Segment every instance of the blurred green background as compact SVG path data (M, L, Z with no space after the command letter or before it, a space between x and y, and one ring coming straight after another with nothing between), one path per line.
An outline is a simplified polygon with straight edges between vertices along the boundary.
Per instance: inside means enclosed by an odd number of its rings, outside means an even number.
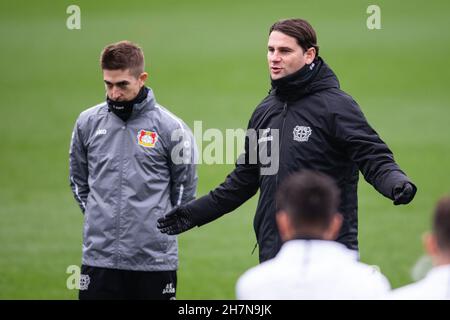
M280 18L301 17L310 21L317 31L321 55L337 74L343 88L358 101L369 121L392 149L398 162L419 188L416 199L409 206L395 207L362 179L359 186L360 252L362 261L379 265L394 288L411 282L410 269L423 253L420 236L429 226L431 209L439 196L450 190L450 111L449 107L450 37L450 2L446 1L234 1L19 1L0 1L0 83L2 120L0 128L0 299L76 299L77 292L66 288L67 266L81 264L82 216L68 186L68 153L70 136L75 120L81 111L103 100L105 95L98 61L100 51L106 44L125 39L137 42L144 48L150 77L148 83L154 90L158 101L182 118L192 128L195 119L203 121L203 128L245 128L252 111L269 89L266 55L268 27ZM256 241L251 225L257 201L255 197L236 211L208 225L179 236L180 258L178 299L233 299L235 280L248 268L257 264L257 253L250 255ZM203 195L222 181L233 165L200 165L198 195ZM372 3L381 7L381 30L368 30L366 9ZM76 3L81 9L81 30L68 30L66 7Z

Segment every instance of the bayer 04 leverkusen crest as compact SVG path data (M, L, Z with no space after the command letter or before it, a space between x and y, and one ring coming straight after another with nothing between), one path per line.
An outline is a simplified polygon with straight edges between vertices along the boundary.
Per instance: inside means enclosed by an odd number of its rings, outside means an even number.
M144 130L140 130L138 133L137 137L138 139L138 144L145 147L152 148L155 146L158 139L158 135L156 132Z

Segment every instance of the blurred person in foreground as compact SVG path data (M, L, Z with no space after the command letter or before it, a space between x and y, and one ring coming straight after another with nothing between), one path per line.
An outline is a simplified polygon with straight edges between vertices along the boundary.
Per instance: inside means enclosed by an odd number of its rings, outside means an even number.
M450 300L450 196L445 196L440 199L437 204L434 212L432 226L432 231L424 236L424 245L427 252L431 258L434 266L427 274L425 278L415 283L394 290L387 296L391 299L406 300L441 300L445 299Z
M70 152L70 183L75 197L84 215L83 248L79 299L175 299L176 293L178 258L178 246L176 236L159 233L155 223L165 212L194 198L197 184L196 168L193 160L195 149L192 133L182 121L156 102L152 89L144 85L149 75L144 71L144 56L141 48L127 40L106 46L101 53L101 66L107 95L105 101L81 113L76 122L72 136Z
M282 242L275 223L276 203L274 197L279 186L287 176L304 168L323 172L333 178L342 192L339 211L343 216L343 222L337 241L356 251L358 250L358 206L357 189L360 170L371 185L396 205L410 203L416 192L416 187L397 164L391 151L369 124L357 103L341 89L336 75L320 56L315 31L307 21L300 19L280 20L272 25L269 31L267 58L272 88L269 93L256 108L248 124L248 133L244 152L238 160L235 169L230 173L222 184L208 194L192 202L177 207L157 222L162 233L177 234L208 223L237 208L260 191L259 199L253 225L259 250L260 262L273 258L278 252Z
M283 244L279 253L273 258L247 271L238 281L236 287L236 294L238 299L260 300L273 299L374 299L382 298L391 288L386 278L373 267L357 261L357 253L334 241L342 224L342 217L337 211L339 200L339 191L334 181L326 175L310 171L302 171L287 178L279 188L276 198L279 210L276 215L276 220Z

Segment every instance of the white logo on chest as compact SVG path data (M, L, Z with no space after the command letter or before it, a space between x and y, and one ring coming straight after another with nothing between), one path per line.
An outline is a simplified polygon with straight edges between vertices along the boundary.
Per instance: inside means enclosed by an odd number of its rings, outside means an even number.
M296 141L303 142L307 142L312 132L311 128L306 126L296 126L293 131L293 139Z

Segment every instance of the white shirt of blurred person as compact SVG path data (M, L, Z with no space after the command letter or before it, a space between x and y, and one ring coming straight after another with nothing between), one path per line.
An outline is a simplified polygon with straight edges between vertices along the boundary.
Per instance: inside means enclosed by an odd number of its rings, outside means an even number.
M358 261L357 253L341 244L333 241L338 234L342 223L342 217L337 211L339 199L339 191L334 181L329 177L323 174L311 171L302 171L291 176L282 184L277 193L277 202L278 208L276 216L277 224L284 244L276 257L261 264L247 271L238 281L236 287L236 294L238 299L247 300L289 300L312 299L376 299L384 297L390 289L390 285L387 279L374 268Z
M424 235L424 245L427 252L431 258L434 266L427 274L425 278L417 282L392 291L388 296L390 299L407 300L440 300L445 299L450 300L450 195L440 199L435 209L433 220L433 227L432 232Z

